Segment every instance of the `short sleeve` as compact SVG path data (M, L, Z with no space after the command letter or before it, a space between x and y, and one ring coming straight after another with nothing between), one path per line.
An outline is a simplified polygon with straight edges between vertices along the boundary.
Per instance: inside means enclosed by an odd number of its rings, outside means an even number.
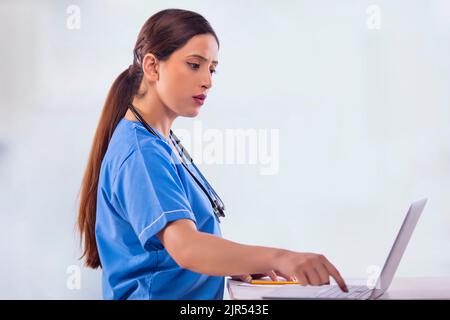
M185 218L190 219L197 223L178 174L175 162L169 152L170 148L165 141L157 139L150 139L143 145L139 145L124 162L121 166L113 183L112 190L112 197L120 207L124 219L130 223L145 250L162 246L156 234L166 226L168 222Z

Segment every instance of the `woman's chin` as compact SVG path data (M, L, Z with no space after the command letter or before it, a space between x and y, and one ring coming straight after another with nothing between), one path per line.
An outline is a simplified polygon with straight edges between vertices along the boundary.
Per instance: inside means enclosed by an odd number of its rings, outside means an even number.
M191 118L195 117L199 114L200 110L200 108L196 108L191 110L185 114L184 115L185 117L189 117Z

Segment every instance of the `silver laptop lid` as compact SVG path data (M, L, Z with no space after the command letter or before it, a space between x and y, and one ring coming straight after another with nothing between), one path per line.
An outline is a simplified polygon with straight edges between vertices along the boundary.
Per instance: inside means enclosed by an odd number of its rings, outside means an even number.
M412 203L409 209L394 243L388 256L374 290L370 298L376 298L383 294L389 287L410 239L415 227L428 199L426 198Z

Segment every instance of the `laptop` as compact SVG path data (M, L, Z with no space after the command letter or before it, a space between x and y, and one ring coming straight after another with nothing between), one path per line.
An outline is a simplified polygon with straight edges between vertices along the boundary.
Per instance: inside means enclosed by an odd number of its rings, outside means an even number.
M427 198L411 203L405 218L396 238L381 272L376 282L375 288L365 285L348 285L349 292L346 293L341 291L338 285L317 286L283 285L266 292L261 299L328 299L340 299L373 300L378 298L386 292L389 287L420 216L426 204Z

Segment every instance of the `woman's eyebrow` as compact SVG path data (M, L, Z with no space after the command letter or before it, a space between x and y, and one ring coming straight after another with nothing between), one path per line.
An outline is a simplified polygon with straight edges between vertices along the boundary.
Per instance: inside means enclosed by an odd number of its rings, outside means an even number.
M193 56L201 59L205 61L208 61L208 59L200 55L196 54L192 54L187 57L189 57ZM218 61L214 60L211 62L216 65L218 65Z

